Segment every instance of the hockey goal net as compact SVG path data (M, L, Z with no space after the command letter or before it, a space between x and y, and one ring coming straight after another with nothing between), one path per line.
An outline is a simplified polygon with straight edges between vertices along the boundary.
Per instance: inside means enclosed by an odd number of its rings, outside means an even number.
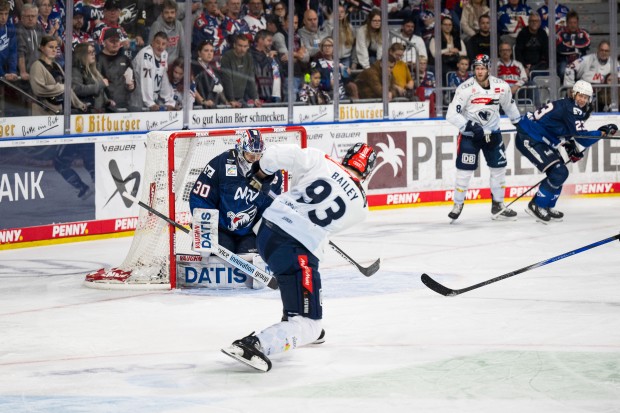
M180 224L188 227L191 220L189 205L189 195L198 176L210 160L228 149L234 148L238 138L243 129L228 129L230 130L173 131L157 131L148 133L146 139L147 149L143 182L140 187L141 195L130 194L165 215L171 217ZM177 288L176 263L179 257L186 260L199 259L191 248L191 237L143 208L140 208L137 226L129 252L120 266L107 269L103 268L86 275L85 285L92 288L111 289L162 289ZM267 146L277 144L294 144L306 148L306 130L300 126L256 128L261 132ZM286 191L288 178L284 182Z

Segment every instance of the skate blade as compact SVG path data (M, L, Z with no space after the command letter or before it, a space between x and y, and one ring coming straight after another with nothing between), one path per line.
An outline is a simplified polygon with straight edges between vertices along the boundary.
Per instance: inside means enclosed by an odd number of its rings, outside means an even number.
M536 221L542 224L547 225L549 224L549 221L544 221L537 217L533 212L528 209L530 208L525 208L525 212L529 215L533 217Z
M254 355L250 361L236 354L228 349L221 349L222 352L232 358L257 370L263 372L269 371L270 367L265 361L255 356Z

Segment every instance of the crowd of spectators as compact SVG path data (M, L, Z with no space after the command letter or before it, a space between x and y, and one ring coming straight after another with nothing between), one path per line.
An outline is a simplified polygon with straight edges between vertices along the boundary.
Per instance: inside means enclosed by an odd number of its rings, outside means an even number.
M367 84L381 78L381 58L385 46L389 49L388 97L412 100L434 100L433 89L437 83L433 72L440 64L444 86L455 87L472 75L469 63L479 54L491 54L491 20L488 0L444 0L441 5L442 13L436 20L434 0L391 0L387 2L388 19L392 19L389 45L384 45L381 30L385 21L379 0L341 0L338 9L332 12L332 0L294 1L294 33L288 33L288 2L275 0L193 0L190 16L185 16L185 4L170 0L107 0L93 3L80 0L74 3L71 39L73 47L72 88L77 98L72 110L101 112L179 110L187 103L205 108L228 107L257 107L285 102L293 95L298 102L313 104L330 103L334 98L334 72L338 75L338 99L380 99L384 90L381 84ZM596 53L590 53L590 35L579 23L579 15L560 3L555 9L555 30L550 34L548 2L534 11L524 0L499 0L497 17L499 56L497 74L509 83L515 97L519 89L531 83L531 74L549 72L548 35L556 38L557 74L566 87L581 79L594 83L605 83L611 70L609 42L599 43ZM38 76L58 77L65 66L66 11L62 0L0 0L0 76L36 99L49 103L49 96L40 93L40 79L33 79L33 64ZM45 106L17 94L14 115L25 115L34 107L46 111ZM191 45L185 45L184 21L192 18ZM293 59L293 93L289 95L288 60ZM339 32L334 45L333 12L338 12ZM191 54L191 73L184 73L183 57ZM435 20L441 21L441 39L434 39ZM190 90L184 90L185 76L189 76ZM56 55L50 56L50 43L56 47ZM334 63L334 51L337 47L339 60ZM442 55L435 56L437 41ZM351 24L351 15L356 15L356 26ZM291 34L293 50L288 51Z

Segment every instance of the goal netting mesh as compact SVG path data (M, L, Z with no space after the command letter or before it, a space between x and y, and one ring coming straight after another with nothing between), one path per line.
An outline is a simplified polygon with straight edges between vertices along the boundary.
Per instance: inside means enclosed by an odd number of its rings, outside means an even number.
M178 132L166 131L156 131L147 133L146 142L147 148L143 180L139 188L140 194L134 193L130 194L164 215L172 218L181 225L188 227L191 220L189 205L189 195L198 176L210 160L226 150L234 147L243 129L183 131ZM145 209L140 208L137 225L130 249L124 261L117 267L100 269L86 275L85 285L93 288L112 289L167 289L176 287L176 259L180 256L190 260L197 255L191 248L191 237ZM304 127L290 127L257 128L262 134L266 146L277 144L294 144L306 147L306 135ZM287 182L285 178L285 190Z

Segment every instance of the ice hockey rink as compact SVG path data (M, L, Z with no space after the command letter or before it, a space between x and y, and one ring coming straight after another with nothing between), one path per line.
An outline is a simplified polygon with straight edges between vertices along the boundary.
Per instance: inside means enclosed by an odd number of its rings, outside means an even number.
M449 205L372 211L367 221L332 240L364 265L381 256L381 269L368 279L330 250L322 265L325 342L272 357L273 369L266 374L251 369L220 353L220 348L241 337L277 322L282 314L278 292L269 290L236 291L192 290L160 291L102 291L82 287L85 272L122 263L132 238L124 238L0 251L0 412L408 412L620 412L620 243L615 241L455 297L442 297L419 282L423 271L451 288L462 288L619 234L620 197L560 199L558 207L566 213L565 222L542 225L523 212L527 201L516 202L519 219L514 222L490 221L490 202L467 204L458 222L449 225Z

